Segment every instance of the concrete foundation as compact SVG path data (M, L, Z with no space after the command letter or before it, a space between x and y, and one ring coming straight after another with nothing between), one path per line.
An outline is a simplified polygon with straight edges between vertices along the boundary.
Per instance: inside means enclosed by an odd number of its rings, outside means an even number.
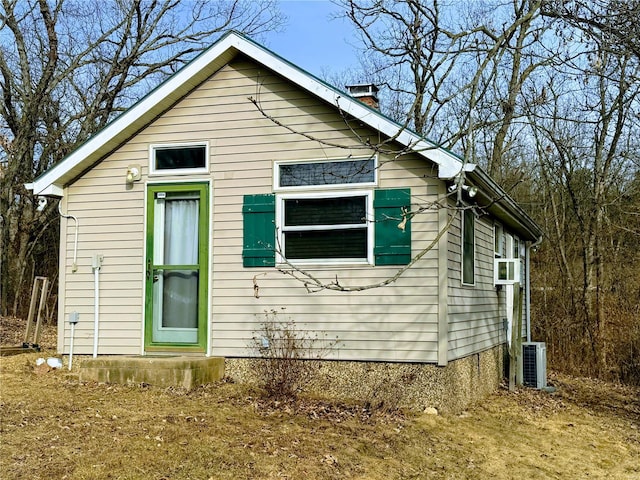
M368 403L374 408L390 409L403 408L422 411L426 408L434 408L443 413L457 413L496 390L503 378L503 347L499 346L492 349L456 360L443 367L439 367L431 364L339 361L322 361L310 360L316 364L313 377L304 393L330 398ZM238 382L260 385L260 380L256 375L255 363L259 359L240 359L226 358L226 375Z
M142 356L138 357L101 357L84 361L80 367L80 381L89 381L124 384L131 383L144 383L161 387L181 387L189 390L201 385L218 381L224 377L224 359L220 357L153 357Z

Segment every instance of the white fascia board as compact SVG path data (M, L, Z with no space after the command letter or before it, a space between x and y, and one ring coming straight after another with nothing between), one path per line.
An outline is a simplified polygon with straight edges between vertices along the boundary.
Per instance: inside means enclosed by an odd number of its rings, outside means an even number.
M39 196L45 196L61 198L64 196L63 188L62 188L57 185L51 184L39 191L34 190L34 183L25 183L24 186L26 190L30 191Z
M176 101L204 79L193 80L207 70L209 66L219 60L223 62L217 66L222 67L233 55L224 55L234 44L233 40L246 41L234 35L229 35L226 40L215 44L193 60L133 106L126 110L118 117L76 149L66 158L43 175L35 180L33 184L33 194L41 194L54 185L61 190L65 183L89 167L96 161L118 146L137 130L145 125L166 108L167 103L172 103ZM214 73L214 69L209 74Z
M63 188L55 184L51 184L45 188L41 191L38 194L42 196L47 196L61 198L64 196L64 192Z

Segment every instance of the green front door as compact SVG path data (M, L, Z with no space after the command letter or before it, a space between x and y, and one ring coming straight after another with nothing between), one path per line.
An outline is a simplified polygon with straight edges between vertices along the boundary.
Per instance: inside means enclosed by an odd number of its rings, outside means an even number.
M147 250L146 265L145 334L145 348L149 351L168 350L205 351L207 327L208 257L208 184L169 184L148 186L146 241Z

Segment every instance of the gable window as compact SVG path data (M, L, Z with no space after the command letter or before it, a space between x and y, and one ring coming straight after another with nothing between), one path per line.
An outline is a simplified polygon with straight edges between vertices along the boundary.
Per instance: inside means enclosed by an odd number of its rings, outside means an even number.
M150 174L180 174L203 173L208 172L208 151L207 144L201 143L191 143L187 144L157 145L151 145Z
M463 211L462 222L462 283L466 285L475 285L475 214L471 208L468 208Z
M363 159L354 159L297 163L281 162L276 163L274 170L274 184L276 189L303 189L333 186L334 187L355 185L360 186L376 185L376 166L375 157Z
M342 192L337 196L299 195L283 195L279 197L279 213L277 223L280 227L279 235L280 254L289 261L306 262L332 261L362 263L371 261L372 223L367 220L372 205L370 192Z

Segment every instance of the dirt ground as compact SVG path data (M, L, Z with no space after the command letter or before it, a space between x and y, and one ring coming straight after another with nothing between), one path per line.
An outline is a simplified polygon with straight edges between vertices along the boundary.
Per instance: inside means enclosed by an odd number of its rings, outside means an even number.
M54 356L55 331L47 326L41 342L46 351L0 358L0 478L9 479L312 479L640 479L640 389L551 374L549 380L558 390L552 394L523 388L513 393L503 389L458 415L445 416L416 413L371 412L360 406L308 399L294 403L266 401L253 389L227 382L201 387L190 392L139 385L110 385L78 382L77 369L83 358L78 356L71 373L65 368L58 370L36 367L36 358ZM21 344L24 327L0 318L0 344Z

